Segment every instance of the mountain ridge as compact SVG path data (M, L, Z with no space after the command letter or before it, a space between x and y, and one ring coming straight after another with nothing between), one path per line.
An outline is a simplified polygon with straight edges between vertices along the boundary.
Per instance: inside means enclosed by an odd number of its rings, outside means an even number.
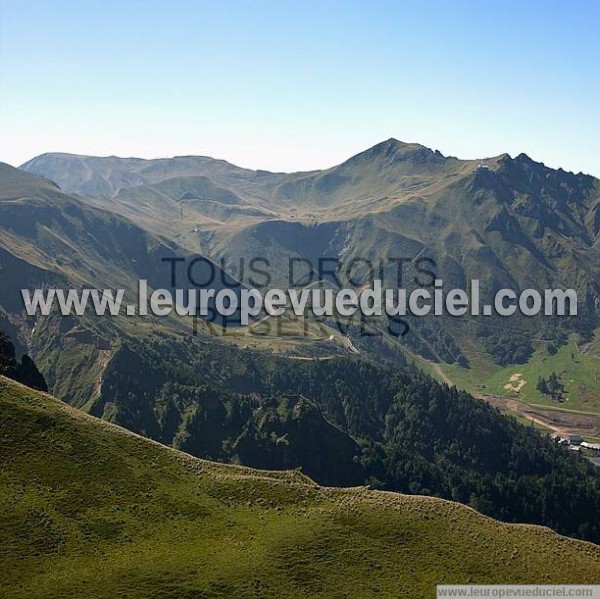
M171 161L191 159L208 160L227 165L244 171L269 175L302 175L328 171L345 164L359 157L375 154L385 148L393 147L397 150L407 151L426 151L440 158L461 162L475 162L484 164L488 161L495 161L505 158L513 160L526 160L551 169L568 173L587 176L599 179L593 175L580 171L576 172L558 167L549 167L542 162L531 158L526 152L521 152L513 157L510 153L504 152L497 155L474 158L460 158L450 155L445 155L437 149L433 149L418 142L407 142L391 137L367 148L336 164L318 169L282 171L276 171L260 168L253 169L239 166L224 158L216 158L202 154L185 154L168 157L143 158L134 156L100 155L49 151L35 156L18 166L17 168L30 171L35 170L37 161L54 157L74 159L116 160L126 162L148 163L158 161Z
M457 503L426 497L400 495L362 488L336 489L319 486L297 471L269 472L199 460L82 413L53 398L0 376L0 454L7 457L1 472L3 541L0 551L0 582L12 599L73 596L118 597L210 596L217 597L303 597L428 596L437 584L470 583L559 584L600 583L600 548L590 543L568 539L542 527L502 524Z
M504 353L493 341L486 324L502 327L504 322L480 322L469 332L448 320L429 325L427 319L409 325L414 334L404 340L417 355L451 365L481 362L481 352L468 348L474 341L484 344L486 371L509 362L517 354L522 361L536 349L522 335L564 343L565 331L556 331L561 327L589 336L600 324L596 307L600 293L600 181L592 176L551 169L522 153L513 158L506 154L483 160L458 160L420 145L390 138L327 170L302 173L261 175L254 171L216 172L181 171L181 166L164 159L152 175L157 182L121 188L110 197L81 197L81 201L114 211L166 238L175 238L190 251L199 251L223 262L232 275L243 277L239 264L250 256L269 260L273 282L285 288L289 259L338 260L342 269L354 260L384 261L390 257L412 259L418 255L434 261L445 284L463 288L467 280L482 279L488 298L501 288L575 288L581 300L581 316L577 319L549 321L513 318L504 345L526 349ZM197 190L198 175L205 176L223 200L213 192L205 196ZM187 193L199 200L178 203ZM82 177L73 172L76 188ZM52 178L50 170L40 170L40 174ZM385 276L394 276L391 267Z
M34 329L21 318L18 306L8 314L14 330L19 329L40 348L38 362L53 389L72 404L141 433L206 457L273 467L305 465L317 479L339 483L373 478L374 484L389 489L436 494L469 503L486 513L510 520L541 521L569 534L598 539L597 525L580 516L584 509L571 510L570 490L577 487L579 504L591 510L596 504L596 473L588 463L536 434L503 419L458 391L437 386L410 366L414 362L459 368L468 373L483 353L489 368L527 362L535 351L563 351L570 335L591 343L597 320L594 301L599 297L593 211L598 200L595 180L549 170L523 159L500 158L493 169L479 163L446 159L418 146L388 140L366 157L367 166L347 164L325 173L294 175L258 175L220 165L213 173L198 174L196 160L151 164L142 171L156 182L126 187L111 197L71 195L66 203L78 214L105 214L153 239L167 239L175 251L206 255L243 283L247 277L235 264L252 257L268 257L278 285L291 258L340 260L342 267L361 259L375 261L402 256L424 257L435 262L446 283L461 288L470 277L482 279L482 295L504 288L575 286L587 302L578 321L535 320L466 322L451 319L409 320L410 336L367 340L350 327L335 330L336 323L309 323L320 332L302 338L302 322L283 321L292 334L287 339L272 332L260 339L251 327L221 339L188 337L190 330L159 320L116 320L101 345L79 327L94 331L111 323L103 319L77 323L56 319ZM16 251L29 242L32 252L44 249L79 277L91 268L100 272L94 283L101 287L139 277L139 263L105 275L99 268L126 261L129 253L102 220L89 228L29 217L30 205L53 207L46 194L63 194L44 183L38 196L1 203L16 212L0 224L0 235L11 235L6 246ZM335 464L312 459L305 442L336 454ZM547 493L526 485L516 500L513 496L514 481L534 476ZM86 233L95 234L103 253L90 259ZM552 488L549 472L559 470L570 475ZM297 395L302 388L310 409L297 413ZM59 254L57 241L71 240L71 252ZM515 451L524 456L512 470L506 467ZM68 177L85 182L80 163ZM101 169L88 179L106 181L107 172ZM386 284L394 273L390 267L383 273ZM432 419L428 432L419 428L426 419ZM347 384L360 371L365 380ZM385 368L377 371L372 363L384 360ZM16 277L15 288L31 285ZM448 434L442 415L453 421ZM591 380L587 393L594 393L598 384ZM554 504L547 501L549 491L557 495ZM463 448L463 437L477 439ZM556 504L568 515L556 515ZM385 331L386 321L373 324Z

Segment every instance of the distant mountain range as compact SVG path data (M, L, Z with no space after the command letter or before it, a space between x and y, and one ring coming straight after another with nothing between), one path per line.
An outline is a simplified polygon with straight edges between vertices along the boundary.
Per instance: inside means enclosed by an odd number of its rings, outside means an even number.
M448 287L465 287L470 279L481 279L485 299L501 288L575 288L580 298L578 319L535 318L483 319L426 319L410 322L413 333L404 340L410 350L429 359L464 366L476 360L489 368L526 360L535 349L527 339L543 339L554 345L563 344L568 333L577 332L588 338L599 325L600 269L600 181L590 176L550 169L522 154L515 158L505 155L483 160L466 161L448 157L417 144L406 144L391 138L329 170L288 174L251 171L202 156L152 160L84 157L65 154L45 154L30 161L21 168L55 181L68 193L83 194L85 202L125 216L148 230L223 262L229 272L243 280L248 276L240 269L240 260L252 256L268 259L274 283L287 284L289 258L305 258L316 264L320 258L339 260L343 266L365 259L375 264L386 260L385 279L394 284L398 265L389 263L390 258L408 259L408 284L412 284L410 266L417 256L435 261L435 273ZM503 348L496 343L497 329L503 329ZM484 351L472 351L474 343Z
M36 355L51 387L64 398L76 403L85 402L98 384L97 374L105 365L102 355L108 351L114 339L127 334L137 335L143 330L124 316L102 319L88 313L80 317L75 315L65 318L55 315L37 320L23 317L21 289L50 288L124 288L135 298L139 279L147 280L151 288L171 288L170 269L161 261L179 257L191 257L190 252L176 243L144 229L120 215L97 208L63 192L52 182L0 163L0 259L3 287L0 297L0 327L12 333L19 352L28 351ZM214 286L218 290L234 278L224 275L218 266L214 265ZM190 331L189 322L185 328L173 318L162 324L155 318L154 327ZM195 269L197 278L210 270L206 261ZM179 287L190 286L184 280Z

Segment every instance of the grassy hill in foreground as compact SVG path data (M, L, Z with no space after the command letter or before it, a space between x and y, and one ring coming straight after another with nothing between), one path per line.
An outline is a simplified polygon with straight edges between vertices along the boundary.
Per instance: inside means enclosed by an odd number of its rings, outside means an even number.
M324 489L297 472L267 472L200 461L83 414L55 399L1 377L0 382L0 457L0 527L4 534L0 550L0 594L9 597L179 597L433 597L435 583L600 583L600 546L568 539L541 527L501 524L461 505L437 499L355 489Z

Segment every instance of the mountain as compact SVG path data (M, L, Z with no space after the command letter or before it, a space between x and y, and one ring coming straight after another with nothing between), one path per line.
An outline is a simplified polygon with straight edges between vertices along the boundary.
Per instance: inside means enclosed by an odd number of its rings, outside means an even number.
M112 195L120 189L139 185L156 183L168 178L190 176L222 176L234 178L254 177L254 173L230 164L225 161L205 157L185 156L168 159L146 160L136 158L94 157L61 153L50 153L36 157L22 166L22 170L37 173L44 171L51 175L47 178L58 183L67 192L89 195Z
M89 311L83 316L62 317L56 309L47 316L28 317L24 313L21 289L125 289L127 301L133 302L137 297L138 280L146 279L150 289L173 289L169 263L164 260L199 258L172 241L149 232L122 216L86 204L62 191L54 183L0 163L0 269L3 286L0 296L0 326L12 334L19 353L30 352L43 372L51 389L78 406L89 401L100 382L102 373L120 338L139 335L150 326L122 315L99 319ZM195 280L204 280L209 273L214 280L211 286L218 290L230 284L239 294L241 286L207 258L200 257L202 261L194 267ZM191 323L173 318L153 319L152 328L191 334ZM186 289L192 285L180 277L178 287Z
M364 490L321 488L297 471L268 472L201 461L84 414L52 398L0 376L0 452L4 464L0 475L3 541L0 551L0 583L5 594L13 599L47 597L192 597L303 597L428 596L439 583L599 584L600 580L600 549L592 544L563 538L545 528L502 524L461 505L437 499Z
M257 257L268 261L271 285L289 287L289 259L308 260L316 271L319 259L340 264L339 273L349 272L359 282L369 276L366 260L382 270L385 286L415 288L420 264L444 281L444 289L466 288L471 279L481 280L482 300L489 303L499 289L573 288L578 292L578 318L530 317L525 316L476 318L427 317L403 319L410 332L400 340L387 340L435 374L458 382L473 392L485 385L501 396L519 366L531 362L548 365L534 368L534 376L548 376L553 369L561 369L568 396L575 408L600 413L600 384L591 377L581 384L577 359L559 362L553 357L562 346L569 355L594 344L600 325L600 182L591 176L551 169L523 154L513 158L506 154L482 160L458 160L420 145L389 139L325 171L289 174L248 171L203 158L179 158L144 161L144 172L153 172L152 177L113 190L110 197L82 198L87 202L116 211L159 234L178 238L181 245L212 257L237 278L249 283L248 258ZM88 172L139 172L126 160L47 154L22 166L80 193ZM530 379L522 391L528 401L547 404L547 400ZM600 366L595 356L581 355L591 370ZM199 201L179 203L186 193ZM403 260L402 281L398 277L398 258ZM198 176L202 179L205 192L195 187ZM377 329L385 331L389 323L381 322ZM440 365L431 371L430 362Z
M341 485L367 484L385 490L437 496L465 503L488 515L508 521L545 524L564 534L600 541L598 523L588 516L600 510L600 471L580 456L456 389L437 384L416 367L479 392L495 378L501 393L514 394L506 385L527 373L529 388L534 368L557 368L569 395L583 412L550 406L561 417L593 419L600 408L600 386L597 377L596 341L599 260L595 214L598 203L598 181L590 177L554 171L527 158L502 156L481 162L447 158L420 145L388 140L328 171L291 174L252 172L202 158L142 161L45 155L39 164L56 165L55 175L69 164L69 176L59 180L66 192L33 174L6 172L28 192L12 191L0 206L13 211L12 220L0 219L8 260L19 260L13 280L1 298L37 283L41 273L20 277L34 267L63 286L82 279L100 287L136 280L142 273L168 286L155 267L161 254L146 250L151 259L131 262L125 242L139 235L145 244L190 260L196 251L218 264L222 275L252 284L243 263L256 256L270 259L271 284L285 284L289 258L338 258L344 268L358 261L408 257L407 286L414 287L415 265L424 257L449 284L461 286L470 278L481 278L484 295L502 287L574 286L582 299L577 319L407 319L410 329L402 339L386 332L386 321L369 321L371 338L345 323L290 318L268 319L216 336L209 326L192 335L190 323L175 319L92 319L82 323L56 318L34 324L23 318L20 306L5 308L6 319L19 343L32 353L51 389L73 405L152 439L202 457L255 467L300 468L319 483ZM119 170L146 174L107 196L74 195L77 181L89 181L92 165L100 178L114 180ZM386 265L383 276L392 287L397 265ZM55 213L26 218L32 205ZM85 242L87 232L106 242L99 246ZM71 211L78 216L74 227L62 221ZM61 259L53 264L36 248ZM114 232L120 226L130 232L123 239ZM18 229L31 221L33 232ZM60 249L67 238L69 252ZM593 426L585 434L594 440Z
M378 364L349 352L320 359L247 348L242 350L227 343L215 343L213 338L182 339L154 333L147 337L123 341L105 370L100 392L87 411L145 436L203 458L261 468L300 468L320 484L348 486L367 484L383 490L436 496L465 503L488 515L505 521L544 524L563 534L600 542L600 529L593 515L600 510L600 470L581 456L530 427L523 426L479 400L439 384L399 358L393 364Z

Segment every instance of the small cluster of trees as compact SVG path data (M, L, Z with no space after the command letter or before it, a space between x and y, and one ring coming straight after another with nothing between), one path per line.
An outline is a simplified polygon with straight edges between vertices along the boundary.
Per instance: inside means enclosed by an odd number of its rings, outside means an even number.
M544 395L549 396L553 399L559 401L563 401L565 389L563 384L561 381L559 376L553 371L547 379L543 377L539 377L536 389Z
M44 378L37 368L34 363L27 355L23 355L20 362L17 360L14 346L8 335L4 331L0 330L0 375L6 376L30 387L46 392L48 388Z
M512 331L507 330L499 334L498 331L488 327L480 326L477 333L480 343L496 364L503 366L511 364L523 364L527 362L531 356L534 350L532 343L528 336Z

